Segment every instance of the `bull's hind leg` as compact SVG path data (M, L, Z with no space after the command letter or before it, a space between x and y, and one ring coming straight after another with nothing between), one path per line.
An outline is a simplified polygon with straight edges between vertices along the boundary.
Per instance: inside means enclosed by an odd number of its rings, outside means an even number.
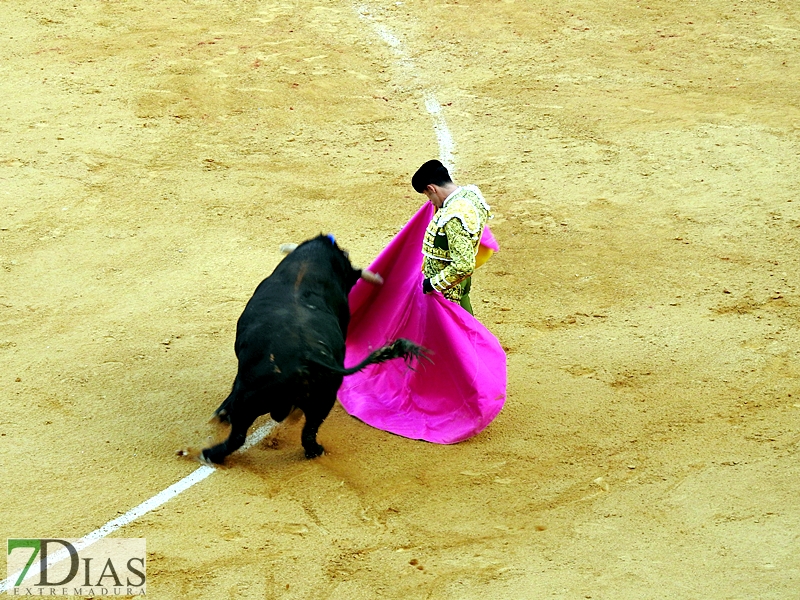
M229 436L225 441L210 448L203 450L200 457L205 462L212 462L218 464L222 464L227 456L237 450L244 444L248 430L258 416L248 413L242 414L238 412L230 415L231 429Z
M317 433L321 425L330 412L336 400L336 394L337 386L332 393L326 392L305 405L301 407L305 415L305 422L301 436L302 445L305 451L306 458L316 458L324 453L324 449L316 440Z

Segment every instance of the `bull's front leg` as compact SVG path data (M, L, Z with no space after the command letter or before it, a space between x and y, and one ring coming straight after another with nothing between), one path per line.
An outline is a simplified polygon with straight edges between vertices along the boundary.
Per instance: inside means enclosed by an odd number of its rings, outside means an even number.
M317 442L316 437L320 426L328 415L334 404L336 399L336 389L332 393L326 392L324 396L321 393L318 398L313 398L309 406L301 407L305 415L305 422L301 436L302 445L304 449L306 458L316 458L324 453L324 448Z
M230 416L231 430L227 439L221 443L202 451L200 458L203 462L210 462L218 464L223 464L226 457L237 450L244 444L248 430L258 416L247 413L241 415L237 412Z

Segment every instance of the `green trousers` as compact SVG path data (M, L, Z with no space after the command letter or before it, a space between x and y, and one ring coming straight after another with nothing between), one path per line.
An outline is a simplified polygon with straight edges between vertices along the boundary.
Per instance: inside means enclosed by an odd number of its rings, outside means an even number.
M474 314L469 294L471 287L471 276L461 282L460 284L462 288L462 295L460 301L460 306L466 310L472 315L474 316Z

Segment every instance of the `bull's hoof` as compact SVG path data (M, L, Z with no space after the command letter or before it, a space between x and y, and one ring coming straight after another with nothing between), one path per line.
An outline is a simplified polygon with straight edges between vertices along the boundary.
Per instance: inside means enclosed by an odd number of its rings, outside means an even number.
M311 459L316 458L324 454L324 448L318 444L313 445L315 446L310 446L305 448L305 455L307 459Z
M220 465L224 464L225 456L219 454L213 453L208 450L204 450L199 454L198 460L202 463L208 466L212 466L215 464Z

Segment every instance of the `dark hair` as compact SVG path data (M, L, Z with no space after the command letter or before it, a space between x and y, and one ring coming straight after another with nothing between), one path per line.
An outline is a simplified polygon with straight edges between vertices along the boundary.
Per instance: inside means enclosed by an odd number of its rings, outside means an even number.
M448 183L452 183L450 175L446 167L438 160L434 159L426 162L415 173L412 178L412 187L419 193L423 193L427 186L431 184L442 186Z

